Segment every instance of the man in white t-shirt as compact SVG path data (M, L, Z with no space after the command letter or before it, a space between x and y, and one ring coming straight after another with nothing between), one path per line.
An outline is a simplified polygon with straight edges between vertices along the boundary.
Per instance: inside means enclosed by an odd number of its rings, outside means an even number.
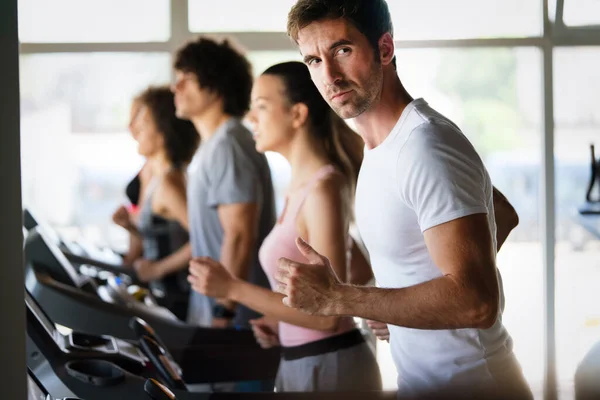
M502 323L503 287L495 262L497 242L492 183L482 161L471 144L456 125L433 109L422 99L413 100L403 87L396 73L391 19L385 0L299 0L288 16L288 34L295 40L317 86L334 111L344 118L353 118L366 146L356 194L356 217L359 230L369 252L378 287L359 287L342 284L331 270L328 261L300 239L297 245L309 261L305 265L282 258L277 276L286 305L319 315L352 315L386 323L390 326L392 354L398 370L399 395L416 396L528 399L532 397L512 349L512 341Z

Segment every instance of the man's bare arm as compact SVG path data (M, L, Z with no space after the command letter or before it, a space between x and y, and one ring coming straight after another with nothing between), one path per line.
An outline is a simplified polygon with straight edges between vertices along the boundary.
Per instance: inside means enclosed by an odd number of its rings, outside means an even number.
M301 264L285 259L281 260L277 278L280 282L279 291L286 295L284 302L288 305L317 315L351 315L395 325L419 329L489 328L495 323L499 308L499 287L496 273L495 258L486 214L476 214L448 222L425 231L425 241L433 261L442 273L441 277L414 286L398 289L387 289L346 285L336 280L326 259L319 255L307 245L299 241L299 247L311 264Z
M257 204L253 203L237 203L220 205L219 204L218 211L219 218L224 232L220 258L222 265L236 277L246 281L250 276L251 266L254 246L257 240L259 216L259 209ZM233 308L236 305L230 301L220 301L229 308Z

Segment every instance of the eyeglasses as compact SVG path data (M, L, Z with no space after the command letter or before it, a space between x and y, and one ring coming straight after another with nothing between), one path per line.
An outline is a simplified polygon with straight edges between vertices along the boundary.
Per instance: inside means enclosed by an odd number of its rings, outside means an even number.
M193 74L192 73L188 73L186 74L182 74L176 77L174 84L173 82L173 87L175 88L179 87L185 83L189 81L190 82L192 81L197 83L198 81L197 77Z

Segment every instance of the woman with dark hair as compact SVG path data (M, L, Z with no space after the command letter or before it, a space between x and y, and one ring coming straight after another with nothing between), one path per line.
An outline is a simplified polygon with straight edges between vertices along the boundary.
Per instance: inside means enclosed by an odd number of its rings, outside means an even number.
M364 142L328 106L312 81L307 66L298 62L288 62L269 67L256 82L252 91L252 106L249 117L254 126L256 146L260 152L274 151L283 155L290 163L292 176L284 210L277 224L262 244L259 255L261 263L270 281L272 289L276 289L275 273L278 260L283 257L305 262L305 255L297 248L296 237L302 237L321 253L328 257L341 281L363 284L371 277L370 267L348 234L352 213L353 194L363 154ZM266 316L252 323L258 341L264 348L282 343L282 356L276 385L277 391L361 391L381 389L381 378L375 357L351 318L312 316L284 305L282 295L236 278L217 262L207 258L196 258L190 264L190 282L194 290L215 298L229 299L241 303Z
M152 169L146 159L142 167L131 181L127 185L125 189L125 193L129 202L127 206L122 205L112 214L112 220L117 224L125 227L128 223L130 218L136 219L141 194L147 185L151 178ZM137 142L138 132L135 121L142 107L139 96L136 96L131 103L128 129L133 139ZM135 236L130 236L128 253L123 256L123 265L132 265L142 250L140 240L135 240Z
M125 191L130 204L130 209L135 212L139 204L140 196L143 188L150 177L150 172L151 168L148 168L148 164L146 161L138 173L128 184ZM137 142L138 132L135 122L138 115L139 115L142 105L139 95L133 99L131 106L128 128L133 139Z
M128 201L128 205L122 205L113 213L112 218L113 222L119 226L126 227L129 222L130 218L136 219L141 193L151 178L151 168L147 159L145 162L137 173L128 183L125 188L125 194ZM132 138L137 142L138 132L136 120L139 115L142 108L142 104L140 100L140 95L136 95L131 102L129 117L128 128ZM140 243L130 240L129 249L128 253L123 256L123 264L130 265L136 260L132 256L137 257L141 249L134 249L135 245Z
M135 220L130 216L115 221L130 232L132 245L125 259L135 260L133 265L140 280L150 283L154 293L162 292L165 297L157 299L183 321L186 317L189 292L189 285L186 280L187 274L185 270L191 257L191 252L188 240L188 223L185 176L185 170L198 146L199 136L191 122L177 118L175 114L174 96L169 87L150 87L138 97L140 107L132 129L136 132L139 153L146 158L151 177L139 198L139 210Z

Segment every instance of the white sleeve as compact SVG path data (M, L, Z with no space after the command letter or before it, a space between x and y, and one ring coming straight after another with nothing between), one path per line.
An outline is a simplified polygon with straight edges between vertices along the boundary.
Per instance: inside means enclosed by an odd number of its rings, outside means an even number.
M421 232L440 224L472 214L488 213L488 202L491 195L491 183L482 161L469 141L455 128L444 124L429 123L421 125L411 132L399 155L396 165L400 196L405 203L415 211Z

